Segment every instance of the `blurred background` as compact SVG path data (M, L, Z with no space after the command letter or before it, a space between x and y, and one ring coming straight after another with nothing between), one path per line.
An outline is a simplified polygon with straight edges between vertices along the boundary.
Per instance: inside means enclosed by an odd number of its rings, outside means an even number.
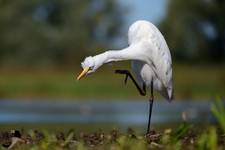
M80 1L76 0L22 0L16 1L0 0L0 97L1 101L13 100L18 101L26 100L29 101L77 101L96 100L113 101L142 100L146 102L146 98L140 96L130 81L125 87L122 76L113 74L115 69L130 69L130 62L119 62L103 66L94 74L78 82L75 80L81 70L80 63L87 56L92 56L110 49L120 49L127 46L127 32L129 27L134 21L144 19L154 23L160 30L164 36L168 44L171 51L173 62L173 70L176 101L194 100L210 100L218 96L225 97L225 0L191 0L187 1L173 0L140 0L136 1L126 0L84 0ZM163 99L158 94L155 99Z
M130 25L137 20L144 19L152 22L159 27L169 45L172 54L174 69L174 75L175 93L176 99L182 100L187 99L209 99L217 95L221 96L225 96L225 67L224 63L225 57L225 5L223 0L191 0L187 2L176 0L157 0L152 1L144 0L138 1L120 0L82 0L84 1L70 0L63 1L57 0L22 0L14 2L12 1L0 0L0 98L42 98L87 99L103 99L117 98L122 99L139 98L137 93L133 85L123 86L123 78L114 74L114 70L121 68L130 68L129 62L121 62L105 66L92 76L81 81L77 82L75 78L81 70L80 63L86 56L95 55L110 49L120 49L127 46L127 32Z

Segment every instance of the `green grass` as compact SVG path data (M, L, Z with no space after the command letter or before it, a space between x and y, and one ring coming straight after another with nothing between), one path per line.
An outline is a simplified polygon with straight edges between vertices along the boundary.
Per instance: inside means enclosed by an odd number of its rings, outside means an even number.
M93 132L78 132L74 130L64 131L35 130L28 129L18 131L23 135L19 139L17 143L11 147L18 150L31 149L37 150L42 149L40 150L56 149L60 150L67 149L75 149L79 150L94 149L102 150L106 149L127 150L125 149L134 150L157 149L173 149L177 150L182 149L215 150L220 150L224 149L225 140L224 139L224 133L220 132L219 128L215 126L209 126L204 128L204 130L196 130L196 127L190 125L186 123L184 123L174 129L166 129L160 132L152 131L150 134L146 135L140 133L136 133L135 130L130 129L126 132L122 132L118 130L112 130L107 132L100 130ZM16 137L10 132L1 132L0 149L6 149L6 147L9 147L12 140L10 137Z
M81 69L75 69L53 70L55 69L45 70L0 70L0 98L15 98L19 99L30 98L34 99L36 98L65 99L75 99L79 100L88 99L119 99L117 100L126 99L145 99L139 95L135 88L129 80L127 86L123 85L124 77L120 75L114 74L114 70L128 68L126 63L117 63L112 66L106 65L101 68L94 74L85 78L80 81L76 81L76 77ZM177 99L210 99L216 95L225 96L225 65L201 65L197 66L185 65L174 65L173 72L174 77L175 97Z

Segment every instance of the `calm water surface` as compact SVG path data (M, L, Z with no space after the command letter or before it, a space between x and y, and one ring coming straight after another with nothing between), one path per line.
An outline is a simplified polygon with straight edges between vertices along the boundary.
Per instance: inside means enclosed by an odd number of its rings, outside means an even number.
M148 116L148 101L108 101L78 101L74 102L68 101L48 101L44 100L36 101L7 100L0 100L0 125L9 124L47 124L49 123L58 124L62 123L67 124L113 124L117 126L142 126L146 125ZM212 115L210 111L210 107L213 102L207 101L174 101L171 103L164 101L155 101L153 106L152 123L154 124L177 123L182 122L182 114L185 114L185 118L190 122L198 123L211 122L215 120Z

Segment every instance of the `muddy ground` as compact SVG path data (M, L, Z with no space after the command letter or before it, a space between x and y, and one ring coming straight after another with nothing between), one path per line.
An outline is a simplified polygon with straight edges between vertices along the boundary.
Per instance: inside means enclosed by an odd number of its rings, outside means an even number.
M118 148L125 147L129 149L134 144L134 146L140 145L140 149L153 148L162 149L169 145L175 145L179 142L182 147L187 148L185 145L188 145L194 147L198 146L199 133L195 131L191 130L176 139L170 137L175 136L170 129L166 130L161 133L156 131L152 131L145 135L139 135L135 133L135 131L129 128L126 133L123 133L118 130L112 130L109 132L105 132L101 130L93 133L87 133L81 132L77 133L72 130L65 132L49 133L45 131L33 130L26 131L22 130L18 130L2 131L0 133L0 143L2 148L13 149L28 149L35 146L40 146L43 150L51 144L51 148L58 147L61 149L72 149L80 147L80 145L87 148L101 148L105 149L107 147L111 147L113 146ZM218 146L223 147L225 144L225 135L218 135L219 140L218 141ZM167 143L165 141L166 137L170 139ZM126 144L132 145L130 146Z

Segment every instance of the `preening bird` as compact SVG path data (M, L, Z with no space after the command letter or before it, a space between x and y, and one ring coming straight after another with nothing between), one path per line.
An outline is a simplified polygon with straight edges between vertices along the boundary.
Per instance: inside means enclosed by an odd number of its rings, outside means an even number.
M85 58L85 59L81 64L83 70L77 78L79 80L88 74L94 73L101 66L106 63L120 61L131 60L131 65L132 71L135 75L136 78L133 77L131 73L127 70L116 70L115 73L123 74L126 76L125 81L126 82L129 76L137 88L140 94L144 96L146 95L146 88L149 89L151 94L149 100L149 115L147 133L149 133L150 129L152 108L154 99L153 94L153 89L159 92L163 97L169 101L171 101L173 97L173 92L172 69L172 61L170 52L166 42L163 36L156 26L149 22L144 20L140 20L133 23L130 27L128 33L128 47L120 50L110 50L102 53L95 56L90 56Z

